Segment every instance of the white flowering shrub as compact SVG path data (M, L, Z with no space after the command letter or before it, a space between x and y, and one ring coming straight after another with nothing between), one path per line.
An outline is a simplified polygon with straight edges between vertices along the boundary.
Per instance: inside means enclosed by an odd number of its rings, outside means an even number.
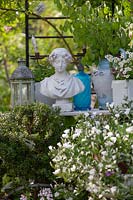
M121 53L120 57L114 57L111 55L106 55L105 58L110 62L112 71L116 80L131 79L133 79L133 52L126 51L125 54Z
M105 200L109 198L113 200L117 200L132 199L133 191L132 187L127 185L124 178L125 174L133 174L133 156L133 111L130 106L130 104L126 104L123 106L123 110L119 110L119 108L114 108L112 103L109 108L110 114L108 115L83 115L78 118L78 122L75 128L65 130L64 134L62 135L61 142L58 143L58 148L53 147L49 145L50 153L52 158L52 162L51 164L54 169L54 173L57 178L58 182L55 187L55 199L76 200L99 200L97 199Z

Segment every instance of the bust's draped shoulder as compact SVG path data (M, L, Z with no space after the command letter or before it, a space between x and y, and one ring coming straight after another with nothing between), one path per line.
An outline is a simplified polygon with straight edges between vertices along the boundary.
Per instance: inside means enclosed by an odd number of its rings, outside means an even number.
M68 75L65 79L57 79L55 75L50 76L52 77L46 78L39 83L41 83L40 92L44 95L54 99L63 98L68 98L72 97L81 92L84 90L84 86L82 82L77 78L72 75Z

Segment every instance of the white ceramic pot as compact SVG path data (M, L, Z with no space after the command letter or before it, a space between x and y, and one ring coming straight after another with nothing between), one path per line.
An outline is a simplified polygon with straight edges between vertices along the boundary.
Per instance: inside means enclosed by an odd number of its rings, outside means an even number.
M112 85L113 99L114 105L119 106L123 103L124 103L124 99L127 98L129 100L133 100L133 79L129 79L131 80L114 80L112 81Z

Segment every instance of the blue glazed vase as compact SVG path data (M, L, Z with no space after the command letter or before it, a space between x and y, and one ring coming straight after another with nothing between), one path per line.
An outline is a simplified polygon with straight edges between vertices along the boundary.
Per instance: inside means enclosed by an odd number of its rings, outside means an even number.
M90 109L91 101L91 80L90 75L86 74L82 69L82 71L78 71L80 72L78 73L74 76L81 80L85 87L84 91L78 94L73 97L74 110L88 110Z
M112 103L113 100L112 95L112 90L111 86L112 84L113 76L110 70L110 65L107 59L104 59L100 61L98 66L98 70L93 73L92 74L92 82L94 86L94 89L96 93L98 99L99 109L103 109L101 110L107 109L106 106L107 103Z

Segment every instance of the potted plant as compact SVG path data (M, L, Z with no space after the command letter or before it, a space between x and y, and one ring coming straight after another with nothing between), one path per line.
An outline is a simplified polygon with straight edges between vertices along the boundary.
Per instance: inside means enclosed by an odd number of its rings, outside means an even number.
M110 67L111 65L112 72L114 76L114 80L112 82L113 102L116 104L114 105L121 105L125 98L126 98L130 100L132 99L133 101L133 52L127 51L122 50L124 49L120 49L120 55L118 56L107 55L105 56L108 61L110 62Z

